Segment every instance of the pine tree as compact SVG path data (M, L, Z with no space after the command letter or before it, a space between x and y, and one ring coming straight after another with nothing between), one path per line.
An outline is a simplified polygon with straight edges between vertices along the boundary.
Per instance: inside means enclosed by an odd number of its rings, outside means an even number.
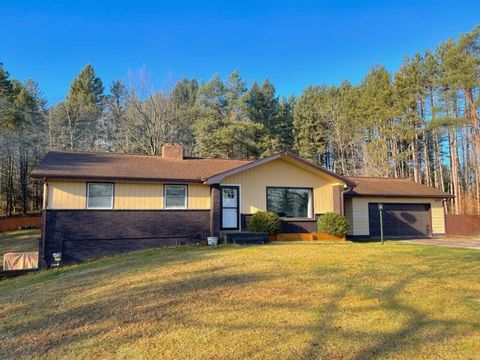
M225 85L227 104L227 116L231 121L238 120L247 120L248 116L246 113L244 104L243 97L246 91L246 83L240 76L239 71L235 71L230 74Z
M104 151L113 151L115 150L128 151L128 144L126 147L123 141L122 127L125 120L125 115L128 104L128 94L125 85L119 80L114 80L110 86L110 93L104 98L105 110L98 123L98 136L96 142L96 147Z
M263 83L259 86L255 81L249 90L245 95L245 102L248 114L250 120L263 125L266 133L271 134L275 133L276 119L277 121L278 99L275 94L275 88L268 79L265 79Z
M362 156L363 160L363 170L365 175L383 176L394 175L392 167L389 163L389 153L393 150L396 145L390 140L395 139L398 132L394 122L395 117L393 88L389 72L382 66L378 66L371 69L364 79L360 87L361 95L359 99L359 113L362 118L363 123L364 143L364 148Z
M104 89L102 81L96 76L92 65L87 65L72 82L65 102L57 105L55 115L55 124L52 124L59 133L61 144L57 145L71 149L94 149L98 138L98 128L104 105L103 103L104 97L103 93Z
M219 76L215 76L212 80L199 89L196 107L198 112L198 118L195 123L196 153L201 156L207 157L230 158L249 158L256 157L260 154L258 142L263 126L252 121L245 117L242 104L242 96L245 90L244 84L236 71L229 78L227 84L223 83Z
M274 153L284 150L293 151L294 142L293 131L293 112L296 105L296 100L294 96L292 96L287 99L285 97L281 97L278 102L277 117L274 130L274 137L270 139L271 143L266 145L267 151L265 154Z
M404 62L395 75L394 87L395 91L395 102L397 110L400 114L400 124L402 131L402 140L408 144L408 157L412 162L412 176L414 181L421 182L420 173L420 145L419 136L421 126L425 124L425 93L424 64L421 55L417 53L413 59L405 58ZM424 169L425 173L429 179L428 167ZM424 132L424 140L426 140L426 133Z
M172 100L177 107L186 109L194 106L196 101L199 86L197 80L193 79L189 79L183 78L176 83L174 88L172 92Z
M327 149L327 123L323 112L324 108L323 105L327 89L325 86L316 86L314 87L308 87L299 98L295 107L293 116L294 149L299 155L316 163L322 163L322 156Z
M0 124L2 127L9 128L15 126L15 111L13 102L14 98L14 91L12 82L9 78L9 73L3 68L3 64L0 62Z

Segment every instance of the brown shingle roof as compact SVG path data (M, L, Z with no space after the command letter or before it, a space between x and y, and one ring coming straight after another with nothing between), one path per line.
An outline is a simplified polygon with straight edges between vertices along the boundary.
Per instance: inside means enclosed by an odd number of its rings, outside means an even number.
M182 160L170 160L164 159L160 156L86 152L68 151L50 151L31 174L32 178L69 179L115 180L146 181L174 181L201 182L206 178L246 164L251 161L237 160L186 158Z
M350 175L349 179L357 183L357 186L352 190L345 193L346 196L374 196L378 197L382 196L389 197L432 197L447 198L453 196L440 190L406 179L402 179L379 177L351 177Z

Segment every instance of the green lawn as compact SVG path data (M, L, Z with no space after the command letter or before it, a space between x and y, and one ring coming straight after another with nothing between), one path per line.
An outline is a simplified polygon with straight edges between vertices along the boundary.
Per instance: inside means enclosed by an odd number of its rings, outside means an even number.
M258 246L229 246L149 250L25 276L0 282L0 359L40 358L47 359L226 359L256 358L261 359L477 359L480 353L480 251L444 248L389 242L383 246L377 243L356 244L348 243L295 242Z
M36 229L28 229L30 230L25 230L6 232L0 233L0 271L3 266L3 255L8 252L23 252L38 251L39 240L40 234L40 230Z

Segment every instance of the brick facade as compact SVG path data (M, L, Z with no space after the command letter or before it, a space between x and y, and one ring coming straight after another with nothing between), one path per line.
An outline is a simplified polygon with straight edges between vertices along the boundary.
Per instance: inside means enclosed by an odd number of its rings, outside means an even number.
M46 210L45 215L45 222L46 226L43 231L44 243L40 250L40 258L46 262L42 264L49 266L54 252L62 252L62 263L69 263L143 249L168 246L174 246L180 243L195 243L205 241L210 232L210 210Z

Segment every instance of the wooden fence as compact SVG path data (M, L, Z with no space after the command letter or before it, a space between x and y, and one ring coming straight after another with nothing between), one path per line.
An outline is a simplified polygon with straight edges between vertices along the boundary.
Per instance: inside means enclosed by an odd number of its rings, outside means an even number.
M445 217L446 235L453 236L480 236L480 215L453 215L447 214Z
M13 231L23 227L28 228L41 228L41 214L34 214L30 215L17 215L10 217L0 217L0 232Z

